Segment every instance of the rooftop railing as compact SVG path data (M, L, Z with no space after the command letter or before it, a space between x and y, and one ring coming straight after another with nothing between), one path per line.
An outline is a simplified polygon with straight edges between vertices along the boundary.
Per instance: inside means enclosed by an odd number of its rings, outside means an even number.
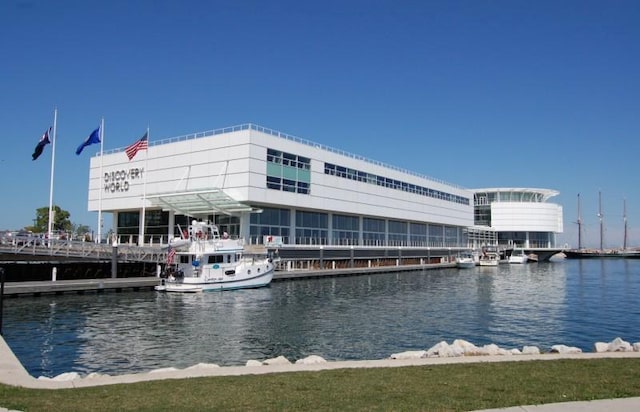
M236 132L246 130L254 130L262 133L281 138L312 147L329 152L382 167L442 184L465 190L469 190L461 186L439 179L382 162L366 158L366 157L354 154L302 138L250 123L206 131L148 142L149 147L207 137L217 135ZM102 154L111 154L125 151L126 147L122 147L105 151ZM101 155L98 152L96 156Z

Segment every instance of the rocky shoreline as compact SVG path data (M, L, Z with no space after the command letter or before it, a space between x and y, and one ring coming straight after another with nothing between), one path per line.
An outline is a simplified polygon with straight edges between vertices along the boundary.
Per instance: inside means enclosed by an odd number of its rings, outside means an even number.
M216 364L202 363L182 369L171 367L152 370L148 372L113 376L105 374L93 373L83 376L75 372L63 373L52 378L41 376L36 379L29 374L11 352L9 356L4 356L7 351L11 351L0 336L0 356L3 360L0 364L0 382L10 385L49 389L94 386L165 379L179 379L192 377L225 376L303 371L315 371L331 369L352 368L393 367L462 363L540 360L567 359L587 359L611 357L640 357L640 342L632 344L618 337L610 342L594 342L594 352L584 353L580 348L563 345L553 345L546 352L535 346L525 346L521 349L506 349L494 344L479 346L461 339L456 339L450 344L443 341L426 350L407 351L390 355L387 359L358 361L328 361L318 355L311 355L293 362L283 356L262 360L248 360L244 366L220 366Z

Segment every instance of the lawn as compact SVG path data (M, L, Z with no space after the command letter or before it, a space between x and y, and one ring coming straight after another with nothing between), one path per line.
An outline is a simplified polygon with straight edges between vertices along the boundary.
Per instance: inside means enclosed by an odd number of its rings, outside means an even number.
M640 359L612 359L503 362L361 369L346 369L222 377L214 377L156 381L75 389L47 390L26 389L0 385L0 407L28 411L202 411L209 410L240 411L296 411L303 410L326 411L390 411L463 411L521 405L640 396Z

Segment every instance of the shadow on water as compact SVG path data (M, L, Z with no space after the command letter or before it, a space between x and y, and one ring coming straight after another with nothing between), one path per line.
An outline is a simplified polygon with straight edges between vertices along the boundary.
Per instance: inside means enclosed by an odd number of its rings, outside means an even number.
M535 345L544 351L554 344L565 344L591 351L594 341L609 341L618 336L633 342L639 340L640 318L637 307L640 260L575 260L459 270L453 269L392 273L377 275L276 282L266 288L201 294L162 294L148 291L89 295L68 295L10 299L5 304L4 334L6 340L31 374L53 376L65 372L122 374L172 366L182 368L203 362L224 365L244 365L248 359L262 360L282 355L293 361L314 354L329 360L382 359L401 351L426 349L443 340L465 339L478 345L493 343L505 348Z

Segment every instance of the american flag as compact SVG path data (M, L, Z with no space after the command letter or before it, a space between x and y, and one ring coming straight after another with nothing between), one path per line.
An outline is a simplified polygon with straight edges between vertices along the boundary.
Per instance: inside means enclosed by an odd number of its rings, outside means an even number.
M176 253L174 248L173 248L170 244L168 248L167 261L167 265L172 265L174 262L175 253Z
M138 151L143 150L147 150L148 146L148 133L145 133L144 136L131 145L127 147L125 151L128 158L130 160L136 155Z

